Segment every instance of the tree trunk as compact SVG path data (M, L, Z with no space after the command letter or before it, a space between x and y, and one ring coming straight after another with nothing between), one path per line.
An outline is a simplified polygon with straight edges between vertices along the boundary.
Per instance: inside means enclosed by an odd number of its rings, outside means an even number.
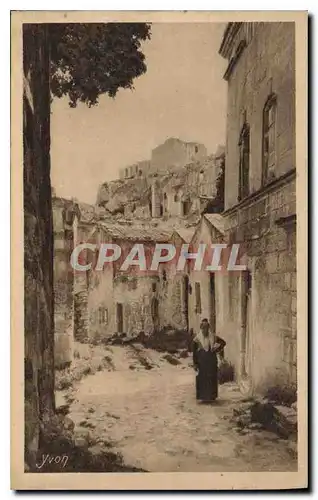
M53 304L53 235L50 172L50 97L49 74L49 46L47 24L23 24L23 59L24 81L23 111L24 171L24 248L25 292L24 299L25 341L25 459L32 469L41 440L41 423L55 411L54 391L54 327Z

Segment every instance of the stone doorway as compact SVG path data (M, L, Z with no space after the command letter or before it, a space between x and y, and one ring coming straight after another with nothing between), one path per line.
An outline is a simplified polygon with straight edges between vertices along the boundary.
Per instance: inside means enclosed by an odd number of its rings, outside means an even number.
M123 333L123 304L121 303L117 303L116 308L117 329L118 334L119 333Z
M186 326L186 329L188 332L189 328L189 278L186 274L183 279L183 307Z
M210 316L209 320L210 322L211 330L214 334L216 331L216 307L215 286L215 275L214 273L210 273Z
M252 319L252 273L248 270L241 273L241 324L240 341L241 345L240 358L240 385L242 393L250 394L252 391L252 381L251 370L252 356L251 351Z

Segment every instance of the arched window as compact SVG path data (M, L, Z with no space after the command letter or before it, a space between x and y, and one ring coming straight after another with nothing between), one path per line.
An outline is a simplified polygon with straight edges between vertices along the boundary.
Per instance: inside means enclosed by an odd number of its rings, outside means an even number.
M276 159L276 117L277 99L275 94L271 94L267 100L264 107L263 112L263 138L262 161L262 179L264 185L269 182L275 177Z
M244 123L241 131L239 143L240 158L239 161L239 192L238 201L242 200L249 195L249 180L250 158L250 129L248 124Z

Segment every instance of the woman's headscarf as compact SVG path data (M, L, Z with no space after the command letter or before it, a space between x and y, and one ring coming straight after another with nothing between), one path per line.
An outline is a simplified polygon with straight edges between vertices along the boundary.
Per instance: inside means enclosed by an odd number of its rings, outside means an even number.
M200 327L200 329L199 333L195 336L194 341L198 343L205 351L208 351L210 347L212 349L215 343L215 333L211 331L211 329L208 321L205 317L201 322ZM204 336L204 330L208 329L208 335Z

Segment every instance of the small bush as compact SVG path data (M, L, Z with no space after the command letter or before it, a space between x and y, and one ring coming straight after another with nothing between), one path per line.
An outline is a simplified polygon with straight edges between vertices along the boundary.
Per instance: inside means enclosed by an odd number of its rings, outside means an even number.
M274 404L279 405L290 406L297 401L297 390L295 386L273 386L266 391L265 397L268 401Z
M224 360L219 366L218 371L218 380L220 384L224 384L225 383L234 381L234 367L229 362Z

